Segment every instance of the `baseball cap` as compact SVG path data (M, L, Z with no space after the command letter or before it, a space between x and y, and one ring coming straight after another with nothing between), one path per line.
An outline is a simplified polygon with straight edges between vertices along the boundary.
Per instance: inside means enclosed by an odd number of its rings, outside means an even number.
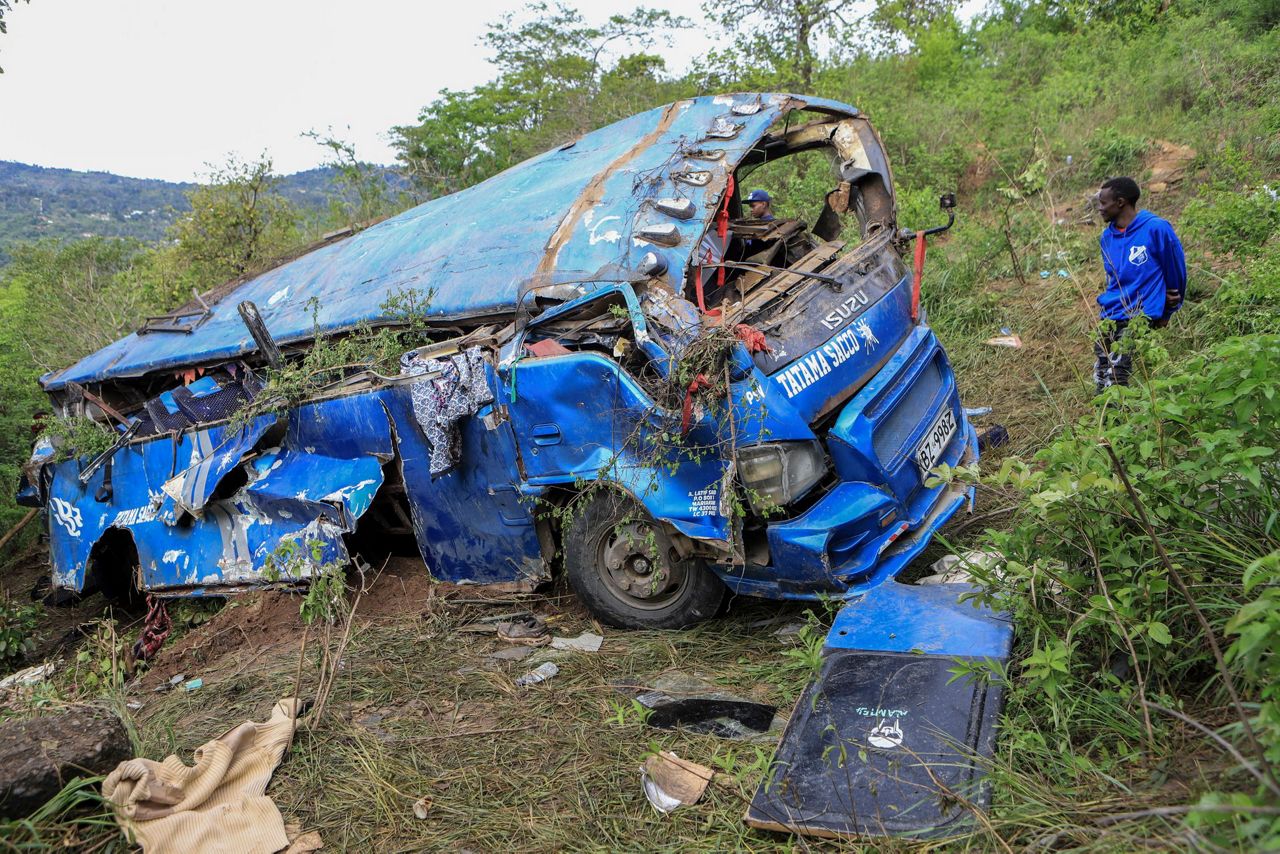
M759 189L751 191L746 198L747 203L762 202L772 203L772 199L770 195L767 191Z

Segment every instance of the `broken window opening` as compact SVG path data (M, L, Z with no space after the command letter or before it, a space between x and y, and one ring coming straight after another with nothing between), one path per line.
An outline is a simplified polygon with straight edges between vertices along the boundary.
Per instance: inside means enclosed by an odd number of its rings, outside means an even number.
M646 387L664 381L648 354L636 344L635 331L626 301L622 294L615 293L587 303L577 309L548 321L530 326L523 343L525 359L549 357L577 352L596 352L617 362L622 369Z
M122 419L129 424L138 424L131 441L141 441L158 435L208 427L228 420L265 393L269 376L256 352L235 360L204 366L194 366L177 372L167 370L86 387L74 383L50 394L61 418L84 417L123 431ZM359 354L350 359L336 358L312 372L310 393L296 403L335 393L348 393L363 381L385 379L379 371L388 370L394 375L398 370L380 364L373 355ZM459 346L467 336L492 336L496 327L483 325L466 330L453 323L438 329ZM287 347L283 355L291 368L304 367L316 341L309 341ZM345 343L354 333L348 331L321 339L341 357ZM450 339L428 346L449 349ZM434 327L428 337L440 340Z
M723 221L715 217L708 227L686 275L685 296L696 303L701 289L702 304L711 309L727 301L740 301L765 281L785 276L785 270L815 270L838 253L854 249L895 222L890 173L878 138L864 118L827 116L815 111L795 110L780 118L743 159L734 174L733 192L724 204L728 216L727 233L722 236ZM752 211L748 200L754 191L768 193L771 211ZM837 249L821 260L814 255L833 245Z

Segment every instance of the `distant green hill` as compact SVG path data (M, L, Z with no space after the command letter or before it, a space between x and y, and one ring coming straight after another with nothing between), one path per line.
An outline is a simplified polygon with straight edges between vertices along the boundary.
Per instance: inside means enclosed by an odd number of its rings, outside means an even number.
M17 243L49 237L71 239L93 236L131 237L148 243L164 239L165 231L178 215L190 208L186 196L197 184L125 177L105 172L83 172L0 160L0 266L8 261L7 249ZM334 193L335 168L322 167L283 177L277 192L301 207L323 208ZM389 181L399 183L395 170L387 170Z

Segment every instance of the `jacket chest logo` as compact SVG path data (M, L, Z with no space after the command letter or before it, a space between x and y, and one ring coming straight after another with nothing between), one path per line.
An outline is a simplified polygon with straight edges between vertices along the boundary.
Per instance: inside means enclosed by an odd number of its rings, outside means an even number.
M1143 264L1149 260L1149 256L1145 245L1135 245L1129 248L1128 259L1132 265L1139 266Z

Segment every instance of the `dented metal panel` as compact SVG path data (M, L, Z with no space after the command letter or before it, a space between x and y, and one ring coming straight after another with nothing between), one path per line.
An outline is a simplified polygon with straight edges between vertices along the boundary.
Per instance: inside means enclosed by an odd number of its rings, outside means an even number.
M241 463L242 459L276 422L275 416L263 416L238 429L216 427L193 434L189 457L186 467L163 484L164 502L160 509L160 517L168 524L176 524L184 513L199 516L224 476Z
M80 461L66 461L52 466L50 546L56 586L82 589L88 573L129 573L116 554L92 567L95 551L109 531L126 532L136 548L141 587L157 591L217 590L276 580L285 582L306 577L315 569L314 547L321 563L348 559L342 536L352 531L383 482L382 464L394 454L391 427L385 410L377 399L362 401L347 398L309 404L291 413L279 447L260 447L283 417L263 416L239 427L221 424L183 434L176 441L166 435L121 448L112 459L112 488L106 500L98 500L106 470L97 472L84 487L79 482ZM264 573L272 559L284 576L268 579ZM281 543L295 542L297 558L291 562Z
M435 577L448 581L481 583L522 582L529 584L548 578L532 513L537 490L526 494L520 479L512 430L490 404L465 421L460 429L461 463L445 475L432 478L429 465L430 449L412 411L409 387L404 386L386 391L382 397L397 426L398 449L416 537L422 557ZM493 369L486 368L487 382L496 387Z

